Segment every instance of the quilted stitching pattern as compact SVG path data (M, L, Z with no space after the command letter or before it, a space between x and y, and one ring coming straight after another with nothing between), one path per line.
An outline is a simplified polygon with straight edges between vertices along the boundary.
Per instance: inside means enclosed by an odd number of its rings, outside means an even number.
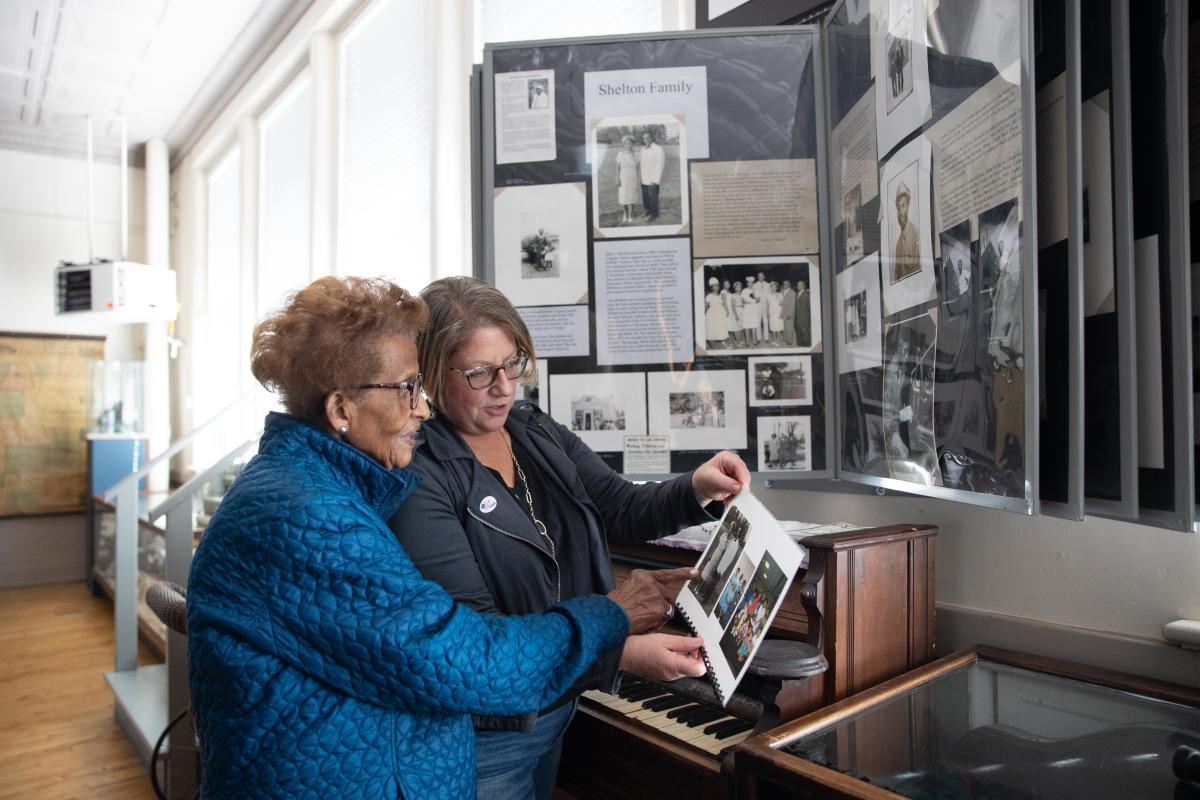
M578 597L539 615L516 618L480 615L458 605L437 585L423 580L383 521L404 501L418 479L406 471L388 472L360 452L313 427L283 415L272 414L257 455L237 479L214 516L193 561L188 597L190 679L195 716L204 746L204 797L397 797L474 797L475 781L470 713L519 714L537 710L562 694L599 654L619 646L628 632L628 618L617 605L600 596Z

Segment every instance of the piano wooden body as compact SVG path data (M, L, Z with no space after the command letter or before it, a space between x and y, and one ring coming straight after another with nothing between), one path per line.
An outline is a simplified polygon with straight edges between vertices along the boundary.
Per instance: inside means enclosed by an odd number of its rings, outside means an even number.
M811 556L807 575L792 584L768 636L810 641L809 621L800 594L807 590L821 617L821 647L830 667L825 673L799 681L785 681L768 712L772 719L754 719L765 707L759 698L736 695L725 710L728 715L700 727L680 724L668 714L680 714L680 705L661 711L643 708L641 698L654 692L632 692L634 700L591 693L582 697L579 711L567 734L557 784L576 798L730 798L734 790L732 747L756 730L795 718L932 661L934 645L934 526L900 525L809 537L803 541ZM613 568L619 582L634 568L685 566L694 564L699 553L645 544L612 543ZM704 682L686 682L683 690L694 705L681 706L683 710L710 703ZM718 727L730 717L744 718L754 725L727 735Z

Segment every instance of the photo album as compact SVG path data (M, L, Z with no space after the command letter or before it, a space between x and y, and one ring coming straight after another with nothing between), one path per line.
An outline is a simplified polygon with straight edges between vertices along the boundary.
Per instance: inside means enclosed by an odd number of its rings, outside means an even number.
M741 680L772 622L804 558L804 549L792 539L759 500L745 490L727 508L718 528L697 564L699 576L685 584L676 602L681 615L695 634L704 639L705 661L711 681L722 704L727 703Z

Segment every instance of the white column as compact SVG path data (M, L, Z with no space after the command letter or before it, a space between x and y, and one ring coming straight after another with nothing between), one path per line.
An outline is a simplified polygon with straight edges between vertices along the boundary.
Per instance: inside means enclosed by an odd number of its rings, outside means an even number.
M471 122L469 94L473 41L473 3L469 0L444 0L433 5L433 82L434 112L432 178L432 279L452 275L470 275L472 268L471 240L470 129Z
M313 278L336 273L336 242L337 212L339 60L336 38L329 32L318 32L311 37L309 47L309 64L312 92L311 270Z
M167 321L157 321L143 324L145 371L145 428L148 438L148 457L153 458L166 449L171 441L171 403ZM169 191L170 171L167 145L162 139L152 139L145 143L145 243L147 264L156 268L170 269L169 211L170 207ZM169 487L169 465L165 462L148 476L147 489L153 492L165 492Z

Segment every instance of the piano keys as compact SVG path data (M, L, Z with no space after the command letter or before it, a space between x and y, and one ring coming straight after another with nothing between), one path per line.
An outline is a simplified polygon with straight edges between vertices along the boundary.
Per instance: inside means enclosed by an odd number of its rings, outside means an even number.
M749 734L797 717L933 660L934 545L937 529L931 526L891 526L811 537L803 541L811 555L810 573L794 581L768 636L797 640L816 638L805 605L813 609L812 620L821 619L819 644L830 666L826 672L804 680L786 681L767 699L740 691L732 697L723 715L703 724L690 725L670 716L671 711L708 705L710 713L721 708L707 680L672 683L667 687L637 678L631 686L654 692L663 689L684 699L676 708L652 709L639 705L653 699L668 702L668 694L652 694L637 699L586 692L566 738L558 785L580 800L591 798L730 798L734 789L734 750ZM613 566L619 582L633 568L693 565L698 554L644 544L611 543ZM721 737L704 731L719 720L730 723ZM623 679L623 694L631 678Z

